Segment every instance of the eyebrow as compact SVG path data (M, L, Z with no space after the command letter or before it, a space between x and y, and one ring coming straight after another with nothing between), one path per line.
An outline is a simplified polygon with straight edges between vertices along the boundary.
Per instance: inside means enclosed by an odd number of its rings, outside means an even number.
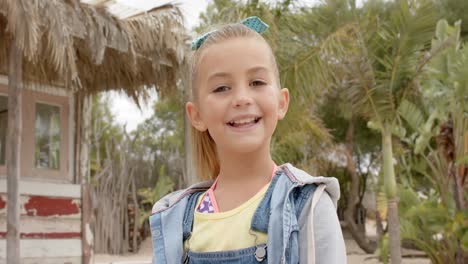
M262 71L268 72L268 68L264 66L256 66L251 68L246 72L249 73L254 73Z
M227 77L231 75L225 72L217 72L213 74L212 74L208 77L208 81L217 77Z
M264 66L256 66L247 70L248 75L249 74L258 72L263 71L268 72L268 68L267 68ZM210 80L217 77L226 77L230 76L230 74L226 72L217 72L213 74L211 74L208 78L208 80Z

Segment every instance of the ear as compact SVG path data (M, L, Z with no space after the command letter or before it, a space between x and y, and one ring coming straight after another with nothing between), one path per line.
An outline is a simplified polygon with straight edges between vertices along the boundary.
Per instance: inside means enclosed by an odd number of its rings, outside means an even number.
M193 127L202 132L207 130L207 128L205 124L203 122L200 115L200 112L196 105L192 102L187 102L186 105L186 112L189 119Z
M278 120L282 120L285 116L287 112L289 104L289 92L287 88L282 88L279 93L278 115Z

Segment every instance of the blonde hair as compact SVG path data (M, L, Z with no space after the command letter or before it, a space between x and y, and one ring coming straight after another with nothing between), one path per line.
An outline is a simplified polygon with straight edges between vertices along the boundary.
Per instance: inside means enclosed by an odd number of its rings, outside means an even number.
M271 52L272 64L274 68L275 77L279 86L279 73L275 58L270 46L260 34L246 26L239 24L228 24L212 32L209 36L193 54L191 61L190 83L191 87L191 96L193 101L197 102L198 97L196 84L197 78L197 70L202 52L213 45L233 38L246 37L254 37L266 43ZM194 158L196 170L199 177L203 179L212 179L216 178L220 171L220 164L216 148L216 144L207 130L202 132L190 125L191 133L191 140L192 154Z

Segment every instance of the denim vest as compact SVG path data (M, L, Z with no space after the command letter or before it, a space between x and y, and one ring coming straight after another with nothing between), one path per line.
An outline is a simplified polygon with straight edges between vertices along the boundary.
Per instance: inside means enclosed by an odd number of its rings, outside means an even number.
M319 183L327 184L327 190L336 205L339 194L338 184L336 178L313 177L289 164L280 166L263 199L260 203L252 219L251 228L268 234L267 251L267 263L299 263L299 244L303 242L299 240L299 217L305 205ZM156 203L150 221L153 245L153 263L162 264L182 263L186 258L183 242L190 237L193 223L193 211L199 196L211 186L211 182L205 182L193 186L187 189L173 193ZM239 250L244 255L240 256L238 251L227 251L218 257L235 254L239 257L246 256L246 259L255 260L251 256L255 254L256 247ZM196 254L217 254L215 253L188 253L195 259L201 256ZM201 255L213 259L213 255ZM194 262L198 263L215 263L213 262Z

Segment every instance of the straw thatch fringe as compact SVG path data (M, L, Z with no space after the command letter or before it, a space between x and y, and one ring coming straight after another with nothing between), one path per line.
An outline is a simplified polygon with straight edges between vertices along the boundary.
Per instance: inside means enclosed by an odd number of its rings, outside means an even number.
M7 55L10 47L10 41L14 38L23 55L23 78L26 82L54 84L74 91L81 90L91 93L109 90L122 90L134 98L145 94L145 87L155 86L158 91L164 95L175 89L176 76L180 66L185 60L185 46L186 34L183 27L182 15L177 7L169 4L151 10L143 15L136 16L125 20L121 20L113 16L102 7L80 3L78 0L0 0L0 74L8 75Z

